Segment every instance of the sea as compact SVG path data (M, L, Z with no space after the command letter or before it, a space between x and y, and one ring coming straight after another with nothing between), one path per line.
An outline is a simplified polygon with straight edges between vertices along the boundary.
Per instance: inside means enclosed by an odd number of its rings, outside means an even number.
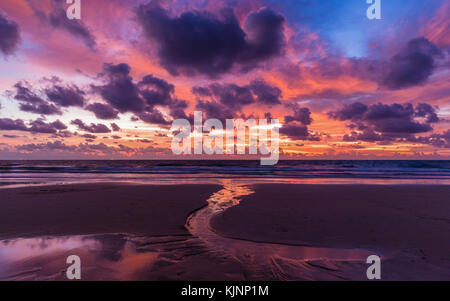
M290 160L280 161L276 166L261 166L259 161L225 160L172 160L168 161L156 160L95 160L83 161L77 160L69 161L47 160L43 161L0 161L0 187L79 183L106 182L116 182L154 184L171 184L220 183L227 179L237 183L288 183L311 184L429 184L446 185L450 184L450 160Z

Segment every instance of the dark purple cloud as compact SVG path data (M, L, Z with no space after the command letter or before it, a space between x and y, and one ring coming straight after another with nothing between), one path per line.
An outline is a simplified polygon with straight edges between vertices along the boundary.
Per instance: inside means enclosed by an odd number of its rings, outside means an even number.
M380 103L368 106L361 103L355 103L344 106L341 110L329 113L330 117L336 120L347 121L351 121L350 128L359 130L361 132L353 132L352 135L348 135L343 139L349 140L378 141L391 140L403 137L409 137L415 134L428 132L433 130L432 124L438 122L439 120L434 108L427 104L419 104L414 107L411 103L401 104L394 103L389 105Z
M121 130L121 129L116 123L112 123L110 124L112 129L112 130L116 132Z
M423 103L421 103L417 105L416 108L415 116L418 117L426 118L426 122L430 123L434 123L439 122L439 119L435 111L435 107L434 109L431 105Z
M303 108L295 104L287 106L292 110L292 114L284 117L285 124L283 126L280 130L280 134L285 135L294 140L320 140L320 137L311 135L308 129L308 125L309 125L314 121L311 117L311 112L309 108Z
M106 84L102 86L94 86L93 89L97 92L115 109L122 113L129 112L135 113L136 116L133 121L137 121L137 118L149 123L167 125L169 122L155 106L166 107L170 110L170 115L180 117L185 115L184 111L187 107L187 102L174 98L175 87L171 84L164 80L151 75L144 76L141 81L135 83L130 75L131 68L126 64L120 64L116 65L108 64L104 64L101 77L106 78ZM88 106L88 110L100 109L105 109L97 105L98 108Z
M3 137L11 139L15 139L20 138L20 136L14 135L9 135L5 134L1 136L3 136Z
M359 133L354 131L349 135L344 135L344 136L343 140L347 142L361 141L370 142L380 142L390 138L388 137L384 137L380 134L377 133L370 129L364 129L363 131Z
M351 121L357 120L361 120L366 112L368 111L368 106L362 103L357 102L347 105L345 105L341 110L334 112L330 112L329 115L331 118L342 121L353 120Z
M85 134L80 136L89 140L94 140L98 137L97 136L90 134Z
M92 123L89 125L85 124L84 122L79 119L78 119L71 121L71 124L76 125L80 130L91 133L95 134L100 133L110 133L111 131L106 125L102 124L96 124Z
M201 98L209 98L211 102L218 102L236 111L240 111L243 106L255 103L270 105L276 105L281 103L280 99L282 95L282 91L278 87L270 85L264 81L260 80L254 80L249 85L239 86L235 84L213 84L207 87L193 87L192 92L197 96Z
M41 119L38 119L30 122L28 127L23 120L18 119L14 120L8 118L0 119L0 130L11 131L22 131L36 133L56 134L68 128L67 126L59 120L52 122L48 123Z
M141 120L147 123L162 125L167 125L171 124L171 121L166 120L163 115L158 109L154 108L149 108L144 112L140 113L138 116Z
M0 119L0 130L11 131L17 130L18 131L27 131L28 129L23 120L17 119L15 120L7 118L4 118Z
M40 104L29 104L23 103L21 104L20 105L20 110L26 112L44 115L60 115L62 114L61 110L57 107L51 104L46 103Z
M292 115L285 116L285 119L284 117L286 123L297 122L301 123L303 125L309 125L312 123L311 112L309 108L302 108L296 105L295 106L291 106L293 113Z
M273 57L282 54L285 43L283 32L284 26L284 17L266 8L250 14L247 19L242 29L232 9L225 9L217 16L207 12L189 11L184 13L177 17L171 17L166 10L152 4L138 6L137 12L138 20L142 26L146 37L155 42L159 45L159 58L162 65L173 75L202 73L214 77L229 71L236 65L247 67L256 64Z
M152 75L146 75L138 84L139 92L145 100L147 104L152 106L157 105L169 105L172 100L172 95L175 91L175 87L171 84L162 79L157 78Z
M40 144L31 144L21 145L16 147L18 151L32 152L39 151L63 151L67 152L68 151L73 152L77 150L77 146L71 146L67 145L60 141L54 141L56 142L51 142Z
M54 122L50 123L46 123L45 121L39 119L34 121L30 122L30 127L28 131L36 133L40 133L55 134L60 130L64 130L68 127L60 121L58 120Z
M425 38L421 37L409 41L403 49L391 59L389 71L383 83L386 86L391 89L401 89L420 84L426 81L432 73L436 65L435 58L442 55L441 50L435 45Z
M256 96L257 103L258 102L263 104L274 105L279 104L281 103L280 99L282 95L282 91L277 87L273 86L271 86L264 81L258 80L257 81L253 81L250 85L250 87L252 91Z
M414 137L415 136L407 137L404 141L410 142L430 145L441 148L450 148L450 130L444 131L446 132L432 134L428 136Z
M280 129L279 133L287 136L295 140L306 140L309 136L310 135L307 126L300 124L286 124Z
M20 104L20 108L22 111L32 113L44 115L61 115L62 113L60 109L56 106L50 103L39 96L31 90L31 85L26 82L19 82L14 85L16 92L14 97Z
M229 107L228 107L221 103L214 101L205 101L199 100L196 106L196 110L201 111L206 115L205 117L209 119L217 119L222 121L223 122L227 119L234 119L236 115L237 112Z
M82 40L84 44L92 50L95 50L96 46L95 38L90 31L82 21L78 20L71 20L67 18L66 12L65 8L66 2L65 0L52 0L51 5L51 12L48 14L38 8L41 4L41 1L37 2L32 0L28 0L27 2L29 6L37 17L45 24L47 24L55 28L63 30L69 33L73 36Z
M75 106L82 107L85 102L85 92L81 90L75 85L67 86L54 85L55 86L45 89L45 93L50 101L62 107L66 107Z
M144 107L144 102L139 96L139 92L137 87L134 83L130 73L131 69L129 65L125 64L121 64L115 65L107 63L103 65L103 71L101 75L107 79L107 83L102 86L97 86L93 87L110 105L122 113L129 112L139 113L143 111Z
M14 22L7 19L0 11L0 51L5 55L9 55L13 53L17 48L20 41L20 35L19 26Z
M98 119L107 120L117 119L118 117L119 111L115 109L111 106L106 104L98 103L94 103L89 105L86 107L87 110L93 112Z

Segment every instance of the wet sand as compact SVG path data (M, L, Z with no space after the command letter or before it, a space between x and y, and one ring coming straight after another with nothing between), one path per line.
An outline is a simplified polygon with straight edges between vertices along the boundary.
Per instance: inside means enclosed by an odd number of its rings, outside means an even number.
M314 185L280 184L238 185L232 181L223 181L223 187L216 185L179 185L163 186L116 184L80 184L1 189L0 208L0 260L1 280L64 280L65 259L68 254L81 254L88 265L84 280L367 280L365 259L369 253L382 256L382 280L450 280L450 186L374 185Z
M23 237L33 237L47 235L76 235L106 233L128 233L152 236L165 235L184 235L189 234L184 226L187 217L189 213L207 204L206 200L211 194L220 189L219 185L173 185L163 186L115 184L77 184L4 189L0 189L0 239Z
M211 222L213 229L221 236L248 241L341 248L372 250L383 255L383 280L450 280L450 186L400 185L305 185L267 184L253 186L255 193L243 197L239 205L231 208L215 216Z
M245 280L240 264L232 258L212 252L188 232L185 226L186 219L193 212L207 205L206 199L221 188L217 185L164 185L163 186L115 184L76 184L4 189L0 189L0 280L67 280L65 273L67 256L74 254L80 256L82 263L82 280Z

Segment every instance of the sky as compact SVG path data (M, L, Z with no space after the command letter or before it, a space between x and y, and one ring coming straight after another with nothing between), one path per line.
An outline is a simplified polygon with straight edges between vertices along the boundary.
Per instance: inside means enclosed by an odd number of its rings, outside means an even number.
M205 118L228 119L275 118L280 121L280 150L282 159L450 159L450 24L450 2L443 0L381 0L381 19L367 19L367 0L334 0L324 1L302 0L129 0L81 0L81 20L69 20L65 12L69 6L64 0L1 0L0 8L0 159L181 159L171 152L172 120L183 118L191 121L194 111L202 111ZM225 158L247 159L231 155Z

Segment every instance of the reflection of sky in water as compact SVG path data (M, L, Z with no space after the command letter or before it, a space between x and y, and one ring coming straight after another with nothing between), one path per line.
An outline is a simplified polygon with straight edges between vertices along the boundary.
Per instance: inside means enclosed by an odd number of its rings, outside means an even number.
M42 238L19 239L4 241L0 241L0 280L65 280L65 271L68 266L65 261L69 255L76 255L80 257L82 266L82 279L91 280L128 280L139 279L141 270L149 269L159 255L154 252L138 252L135 245L122 235L97 235L95 236L75 236L55 238Z

